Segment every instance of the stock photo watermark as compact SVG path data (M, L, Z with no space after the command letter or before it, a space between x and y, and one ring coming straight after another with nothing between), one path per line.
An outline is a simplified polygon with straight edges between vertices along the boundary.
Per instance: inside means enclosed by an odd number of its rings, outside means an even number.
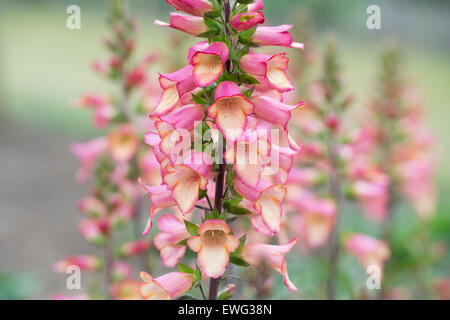
M369 7L368 5L366 12L369 16L368 16L366 21L366 25L369 30L380 30L381 28L381 10L379 6L377 5L370 5Z
M72 30L80 30L81 28L81 10L79 6L77 5L71 5L67 7L66 12L66 13L70 15L67 17L66 24L67 29Z

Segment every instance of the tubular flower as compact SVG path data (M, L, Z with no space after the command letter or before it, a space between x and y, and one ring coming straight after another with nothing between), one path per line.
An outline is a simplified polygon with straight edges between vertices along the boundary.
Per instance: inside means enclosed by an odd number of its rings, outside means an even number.
M147 235L151 232L153 218L160 210L171 207L176 206L176 202L173 196L172 191L168 189L167 185L153 186L147 186L141 184L142 188L148 193L151 201L151 204L149 210L149 216L147 224L145 229L142 235Z
M345 244L346 248L351 254L355 256L360 263L366 268L371 265L378 265L382 270L384 262L390 257L390 251L388 245L384 242L363 234L351 234L348 238Z
M157 224L160 232L154 237L154 245L160 252L163 265L169 268L175 267L178 262L182 259L185 253L185 246L177 244L181 241L190 237L190 233L186 230L185 223L175 216L167 214L163 214L158 220Z
M270 152L270 144L264 139L258 139L253 136L248 138L237 140L231 149L227 149L226 158L228 163L234 163L237 175L242 181L250 186L254 186L259 183L263 169L263 158Z
M256 44L260 46L279 46L290 47L299 49L303 49L304 45L301 43L293 42L293 39L291 35L288 31L292 28L292 25L281 25L274 27L267 27L259 26L251 37L251 41Z
M135 154L138 148L139 144L139 139L133 129L130 125L125 124L113 131L108 135L108 150L111 156L115 161L120 162L128 162Z
M108 220L104 219L97 220L89 219L83 219L79 225L79 230L82 236L88 241L95 244L100 245L104 244L106 240L106 236L110 230L110 225Z
M208 109L208 114L211 118L215 118L218 127L226 139L232 142L236 141L245 129L247 121L247 115L253 114L254 108L254 104L243 95L236 83L229 81L223 81L217 87L215 93L215 102Z
M187 292L191 289L194 281L194 275L192 275L180 272L172 272L159 277L154 279L152 276L145 272L141 272L140 276L143 282L141 285L140 290L142 297L146 300L171 300L177 297L182 295Z
M296 105L293 106L285 104L274 99L264 96L255 96L252 100L255 106L255 113L259 118L274 124L283 127L285 130L291 117L291 111L292 111L306 104L302 101L301 101Z
M272 184L265 180L261 179L259 183L256 187L250 187L237 177L234 184L236 191L249 201L253 203L253 207L262 220L265 226L273 233L279 233L280 229L282 212L282 207L281 203L284 201L287 192L286 187L282 184Z
M112 286L111 291L113 297L118 300L142 300L142 298L140 292L140 282L134 279L126 279L116 283Z
M194 236L189 239L187 244L191 250L198 253L198 263L200 268L205 275L211 278L218 278L222 276L229 262L229 253L235 251L239 246L240 242L235 236L228 234L232 231L227 224L222 220L206 220L198 229L199 236Z
M384 221L387 217L389 196L388 189L389 183L381 183L363 180L359 180L353 183L353 190L364 211L371 218L377 221Z
M56 262L53 266L53 271L61 273L65 273L70 266L74 265L78 266L81 270L86 271L94 271L102 269L102 263L100 259L94 256L88 255L73 255L69 256L63 260Z
M251 265L257 265L261 263L266 263L273 269L278 272L282 275L284 279L284 283L290 291L297 291L296 287L290 280L288 276L287 269L287 265L285 255L295 246L298 241L297 239L291 239L288 244L282 245L254 244L251 244L244 247L241 255L243 259Z
M207 42L201 42L192 47L190 50L188 59L193 67L194 80L197 86L203 87L207 87L218 79L223 72L225 63L229 56L229 47L223 42L214 42L210 44Z
M84 183L89 177L94 167L96 162L100 155L106 151L107 147L107 141L104 137L100 137L90 141L86 143L72 143L71 148L72 153L76 155L79 159L81 163L81 167L76 176L76 180L81 183Z
M195 16L203 16L207 12L213 11L214 9L213 5L207 0L166 0L167 3L172 6L177 10L185 12L191 14Z
M240 68L253 76L265 87L276 89L280 92L285 92L294 90L295 88L292 82L289 78L286 72L288 68L289 60L284 53L274 55L270 55L254 53L250 53L244 56L243 56L240 62Z
M252 12L259 11L264 9L264 5L263 0L257 0L252 3L248 5L248 12Z
M173 193L173 197L182 213L185 214L189 213L194 207L196 201L198 200L199 190L206 190L207 183L208 181L206 175L211 171L212 165L212 160L209 154L197 152L192 154L184 160L182 164L168 165L167 170L168 172L164 175L163 179L169 189L171 189Z
M150 248L151 243L149 239L141 239L139 240L138 240L126 243L121 246L118 251L119 256L124 257L130 257L141 254L148 251Z
M202 17L195 17L177 13L170 13L171 18L170 19L170 24L159 20L154 20L154 24L159 26L170 27L187 33L192 35L197 36L208 31L208 27L206 25Z
M263 14L263 13L256 11L258 12L253 12L237 14L231 21L231 27L236 30L239 31L245 31L265 22L265 18Z
M175 72L168 74L164 74L160 73L159 79L160 87L164 90L161 96L159 103L154 112L155 115L159 116L163 116L174 109L177 105L182 96L190 92L196 88L196 85L193 78L193 66L188 66Z
M155 121L155 127L158 132L158 136L154 138L152 143L159 143L160 149L168 157L173 160L182 150L180 150L176 147L185 139L190 140L190 131L192 131L197 121L201 121L204 116L204 111L202 106L198 105L187 105L166 116L162 118L153 115L149 117ZM149 135L154 134L151 132L146 134ZM186 147L190 148L190 144ZM182 148L183 144L181 144Z

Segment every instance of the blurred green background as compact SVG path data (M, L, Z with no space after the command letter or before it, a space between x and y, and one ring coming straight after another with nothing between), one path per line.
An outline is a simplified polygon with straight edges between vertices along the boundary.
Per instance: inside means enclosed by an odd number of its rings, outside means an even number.
M91 60L107 57L99 41L105 33L106 1L46 0L2 0L0 4L0 225L0 298L49 298L54 291L64 285L64 277L51 274L51 263L73 250L83 253L87 247L77 235L76 226L79 217L76 211L76 201L88 188L76 186L72 179L77 167L76 159L69 154L68 145L70 141L94 136L89 113L71 108L74 99L84 92L99 92L110 90L90 69ZM438 1L402 0L391 1L341 0L265 0L265 14L270 24L297 23L299 17L307 16L312 31L311 44L319 50L330 35L336 40L339 47L346 90L356 97L354 108L364 108L374 88L374 79L377 73L379 52L386 40L400 44L406 56L404 68L406 78L416 84L422 92L429 124L437 137L438 180L440 196L437 216L431 224L433 237L450 242L450 168L448 161L450 154L450 105L450 18L450 2L445 0ZM130 0L131 8L138 21L138 52L143 53L155 50L164 50L167 43L167 32L152 25L155 18L167 21L170 8L163 0ZM322 276L320 268L312 269L309 261L293 261L290 270L292 280L299 283L305 295L314 298L313 283ZM406 207L407 218L400 216L399 242L412 240L419 222ZM81 7L82 30L68 30L66 26L66 7L74 3ZM382 30L368 30L366 26L366 8L371 4L378 4L381 9ZM446 264L430 272L443 276L449 276L450 264L447 257ZM288 297L281 286L277 292L277 297ZM350 215L352 226L358 225L358 217Z

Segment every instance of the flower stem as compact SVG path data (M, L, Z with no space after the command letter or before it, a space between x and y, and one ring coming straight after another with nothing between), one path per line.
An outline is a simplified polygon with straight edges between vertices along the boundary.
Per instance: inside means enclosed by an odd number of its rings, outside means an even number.
M336 299L336 282L338 273L339 255L340 248L339 241L339 221L341 202L342 197L341 192L340 180L338 170L337 158L333 142L331 140L328 146L331 166L330 179L330 190L333 198L336 204L336 215L334 227L330 236L329 247L329 254L328 258L329 262L329 271L327 283L327 299L332 300Z

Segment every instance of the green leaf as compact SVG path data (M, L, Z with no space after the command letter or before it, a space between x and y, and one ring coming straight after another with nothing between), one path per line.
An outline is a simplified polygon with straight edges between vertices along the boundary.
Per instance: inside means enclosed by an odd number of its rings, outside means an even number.
M250 4L254 2L254 0L237 0L238 3L243 4Z
M239 33L238 38L239 36L239 41L244 44L252 44L254 43L250 40L254 33L255 33L256 29L256 27L254 27L250 29Z
M214 19L204 16L204 21L207 26L212 34L220 34L222 27L220 23Z
M200 189L199 191L199 195L198 200L200 200L204 198L205 198L206 194L207 194L207 190L204 190Z
M240 76L239 79L241 83L253 85L255 84L259 84L259 81L255 78L253 76L246 74L244 74Z
M197 281L201 281L202 279L202 274L200 269L198 265L196 265L195 274L195 278Z
M248 215L253 213L247 209L237 206L229 206L231 207L227 208L228 213L235 215Z
M211 18L215 18L219 17L221 12L219 11L221 10L213 10L215 11L206 12L205 15L206 17Z
M177 268L178 266L179 271L185 273L189 274L193 274L195 273L193 269L186 265L181 263L178 263Z
M184 220L185 225L187 230L190 234L194 236L198 235L198 227L197 225L186 220Z
M192 95L193 99L196 104L205 105L207 104L207 100L202 96L203 94L203 92L199 92L201 93L193 94Z
M218 296L218 300L227 300L231 298L232 296L231 292L229 291L225 291L219 294L221 295Z
M241 253L244 247L246 240L246 235L243 236L239 239L240 243L239 247L232 253L236 255L237 256L239 256Z
M192 296L188 295L185 295L180 297L176 300L200 300Z
M187 245L187 241L190 239L188 238L185 239L177 243L177 245Z
M235 256L230 256L230 262L238 266L244 267L248 267L249 265L246 261L239 257Z
M239 204L242 200L241 199L233 198L229 198L225 200L224 199L223 206L225 209L229 209L231 207L239 205Z

